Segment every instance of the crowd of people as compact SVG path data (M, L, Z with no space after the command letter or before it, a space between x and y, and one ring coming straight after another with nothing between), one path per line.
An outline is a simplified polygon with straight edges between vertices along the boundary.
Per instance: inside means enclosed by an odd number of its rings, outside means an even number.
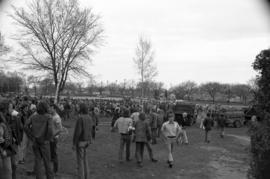
M169 169L173 167L173 149L175 144L182 143L188 145L189 143L185 126L185 121L187 114L183 113L181 122L176 122L173 109L168 104L165 108L154 102L115 101L111 100L98 101L94 100L82 99L61 100L59 104L55 104L52 98L39 99L25 96L10 99L4 98L0 99L0 179L16 179L16 169L19 164L24 164L27 156L27 149L31 146L35 158L33 168L28 171L28 175L35 175L37 179L43 178L42 169L44 163L45 172L47 179L52 179L57 174L59 167L57 148L60 137L69 131L62 125L62 120L76 119L72 142L72 148L75 152L77 158L78 178L89 179L89 171L87 153L87 149L95 137L100 114L111 116L111 132L118 130L120 135L119 162L123 163L124 147L125 149L125 160L130 162L131 158L130 150L131 142L135 143L135 156L138 167L143 167L143 159L144 147L146 147L149 155L150 160L154 163L159 162L154 156L152 145L157 144L157 138L162 138L167 147L167 161ZM208 114L202 122L202 126L205 130L205 142L210 143L209 134L213 125L213 119ZM224 137L224 118L221 116L218 121L219 126L221 126L221 137ZM197 113L195 117L204 118L201 114Z

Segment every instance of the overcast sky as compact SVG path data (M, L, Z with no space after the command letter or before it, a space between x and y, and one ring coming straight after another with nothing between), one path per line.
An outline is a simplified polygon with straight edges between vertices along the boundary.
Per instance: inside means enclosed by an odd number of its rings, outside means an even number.
M102 22L105 29L106 42L94 57L93 65L89 68L89 72L97 76L97 80L110 81L121 81L130 79L139 80L132 58L135 56L135 49L139 35L143 35L149 38L152 42L155 53L155 61L159 73L155 80L164 82L167 87L174 85L186 80L190 80L200 83L211 81L217 81L227 83L245 83L256 74L251 67L256 55L262 50L270 47L270 22L264 5L261 0L159 0L79 0L82 7L92 7L95 12L102 16ZM9 0L2 4L0 14L0 31L7 37L6 41L11 44L14 43L9 38L12 33L16 33L16 28L5 14L11 12L10 4L21 6L25 5L25 0Z

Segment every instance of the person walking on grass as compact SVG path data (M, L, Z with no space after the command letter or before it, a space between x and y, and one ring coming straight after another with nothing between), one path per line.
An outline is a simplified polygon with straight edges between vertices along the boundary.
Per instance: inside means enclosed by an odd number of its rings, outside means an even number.
M128 109L124 109L123 115L124 116L119 118L115 121L113 129L118 129L118 131L120 135L120 140L119 157L119 162L123 162L123 156L124 146L126 146L126 161L130 161L130 146L131 142L132 126L132 120L130 117L129 111Z
M175 119L175 115L171 110L168 114L168 121L167 121L162 125L161 129L168 152L168 158L167 162L169 166L169 168L171 168L173 167L173 163L174 161L172 153L173 153L173 149L176 142L178 144L179 141L179 137L181 132L181 128L178 123L173 120Z
M148 116L151 129L151 144L157 144L157 138L156 140L157 136L158 120L158 116L156 112L155 108L152 108Z
M180 127L181 126L182 131L181 135L182 133L181 137L182 135L182 141L181 139L182 143L183 143L187 145L189 144L188 138L187 136L186 129L185 125L186 127L188 120L188 115L185 111L182 115L182 117L179 122Z
M145 113L140 113L139 116L139 120L135 122L134 126L135 130L134 132L135 136L136 147L135 156L137 161L137 165L140 167L143 167L143 163L142 165L143 159L144 147L147 142L151 139L151 132L149 124L145 119L146 119L146 117Z
M224 138L225 132L225 127L226 123L225 125L226 120L225 122L225 117L224 113L220 113L222 114L219 114L217 121L219 129L220 129L220 137L223 138Z
M84 103L80 103L79 108L79 116L76 122L73 137L73 145L72 149L76 151L78 170L78 178L81 179L88 179L90 178L89 174L89 170L87 154L87 149L89 145L92 141L92 136L93 122L89 114L88 115L88 110L86 104Z
M214 124L214 122L210 115L210 113L207 113L207 116L203 123L203 124L205 131L205 141L206 143L210 143L210 132Z

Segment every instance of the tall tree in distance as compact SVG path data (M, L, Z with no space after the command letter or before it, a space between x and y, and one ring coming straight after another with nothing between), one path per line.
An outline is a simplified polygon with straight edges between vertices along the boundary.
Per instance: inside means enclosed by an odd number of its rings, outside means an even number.
M27 9L13 7L14 12L11 16L20 28L17 39L23 49L23 53L16 58L11 59L16 62L25 65L28 69L46 72L53 76L55 91L55 103L58 103L59 94L64 89L67 79L70 74L88 76L89 74L86 69L87 65L91 60L91 56L96 49L101 43L103 39L103 29L100 23L100 17L94 14L91 9L80 9L77 0L35 0L27 6Z
M9 47L5 45L4 37L1 33L0 31L0 56L4 55L11 50L10 49Z
M154 51L152 48L152 46L151 41L141 36L139 38L139 42L136 48L135 52L135 56L133 59L133 60L135 64L139 75L140 75L141 91L141 97L144 97L144 87L145 82L150 81L155 77L156 77L158 73L156 65L154 63Z
M5 43L4 37L1 33L0 31L0 57L1 63L3 61L2 58L2 56L8 54L6 53L10 52L10 47L8 47ZM0 65L0 70L4 69L4 66L2 66L3 64Z
M220 83L216 82L209 82L201 85L201 89L207 93L212 99L212 102L215 103L216 97L218 93L222 91L222 85Z

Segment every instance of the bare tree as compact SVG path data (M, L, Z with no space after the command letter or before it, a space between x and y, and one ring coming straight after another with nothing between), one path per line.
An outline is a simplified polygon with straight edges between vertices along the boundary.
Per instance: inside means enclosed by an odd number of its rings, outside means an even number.
M34 93L36 97L37 95L37 86L41 79L39 76L30 75L27 79L28 83L28 85L33 86L34 89Z
M87 65L91 60L91 55L101 43L103 39L103 29L99 23L100 17L94 14L91 9L80 9L77 0L35 0L30 4L29 4L27 9L13 7L15 13L11 15L20 28L20 35L16 38L24 51L23 55L12 59L19 63L26 65L27 68L40 71L46 72L53 76L55 89L55 102L57 104L60 92L64 89L67 79L70 74L86 76L90 74L86 70Z
M150 41L146 39L141 36L139 39L139 42L136 48L135 52L135 56L133 59L137 69L140 76L140 83L142 84L141 89L141 97L145 96L144 95L144 85L143 85L145 81L150 81L158 74L157 69L157 68L154 63L154 52L152 48L152 45Z
M10 47L6 46L5 43L4 37L1 33L0 31L0 57L6 54L11 51ZM4 66L0 66L0 69L4 68Z
M213 104L214 103L217 95L220 91L221 93L222 87L222 85L220 83L216 82L209 82L201 85L201 89L207 93L212 99Z
M236 84L235 86L234 84L233 90L234 94L238 96L244 103L245 104L246 104L248 99L252 94L250 86L246 84Z
M181 99L188 98L186 99L191 100L192 96L195 92L197 87L197 84L195 82L191 81L187 81L183 82L176 86L171 88L170 91L174 93L175 93L176 97Z
M229 84L222 84L222 93L225 95L227 103L229 103L234 94L233 93L233 89L232 91L233 85Z

